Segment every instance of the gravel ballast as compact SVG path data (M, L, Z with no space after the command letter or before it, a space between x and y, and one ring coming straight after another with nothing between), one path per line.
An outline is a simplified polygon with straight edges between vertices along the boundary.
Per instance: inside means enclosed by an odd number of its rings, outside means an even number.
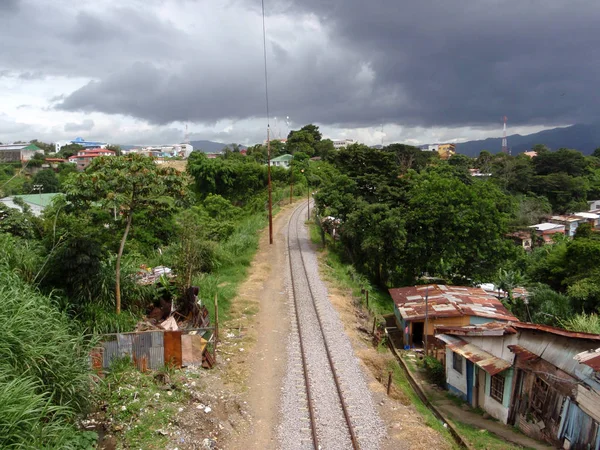
M289 259L292 267L287 267L288 278L289 310L292 325L288 343L288 367L282 394L282 415L279 429L280 445L283 450L313 448L310 422L295 311L298 308L309 378L319 444L322 449L352 449L350 436L326 352L323 333L327 342L349 414L361 449L367 450L379 448L379 444L385 433L385 427L377 413L358 361L338 315L328 299L327 289L319 276L317 258L309 243L307 228L303 225L306 218L306 205L298 208L292 215L289 230ZM316 307L325 331L321 332L314 307Z

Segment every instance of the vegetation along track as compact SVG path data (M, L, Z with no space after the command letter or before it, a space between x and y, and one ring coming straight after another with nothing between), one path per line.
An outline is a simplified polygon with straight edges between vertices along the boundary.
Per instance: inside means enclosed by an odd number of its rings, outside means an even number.
M339 318L327 298L327 292L319 277L316 257L309 247L306 229L303 225L307 204L295 209L288 225L287 248L288 252L290 307L292 311L292 331L288 345L289 359L282 404L283 414L280 435L283 448L346 449L364 450L378 448L378 443L385 431L372 403L371 397L348 339L345 335Z

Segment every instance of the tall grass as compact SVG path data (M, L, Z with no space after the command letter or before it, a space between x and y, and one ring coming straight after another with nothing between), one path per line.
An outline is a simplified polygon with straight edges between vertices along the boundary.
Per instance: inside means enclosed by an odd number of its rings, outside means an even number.
M73 331L66 316L60 313L50 298L41 294L11 272L5 258L0 258L0 346L0 449L33 448L76 448L77 435L74 422L77 415L85 411L89 399L90 375L88 367L88 349L82 335Z
M589 333L600 334L600 316L594 313L588 314L583 313L572 316L564 322L564 327L570 331L581 332L585 332Z

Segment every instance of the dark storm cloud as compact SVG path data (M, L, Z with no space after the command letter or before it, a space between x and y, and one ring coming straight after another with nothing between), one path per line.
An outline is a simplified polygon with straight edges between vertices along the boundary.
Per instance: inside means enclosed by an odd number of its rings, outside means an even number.
M373 126L382 123L431 127L497 127L505 114L514 125L553 125L600 119L600 33L596 32L600 14L600 2L593 0L476 0L400 2L396 0L282 0L266 7L275 13L267 18L271 115L291 116L295 123L315 122L353 127ZM57 0L62 7L51 8L43 1L22 3L16 20L0 20L0 36L5 44L0 47L0 66L23 72L83 76L94 79L61 100L56 92L57 109L128 115L158 124L185 121L213 123L221 119L241 119L265 116L261 25L255 1L232 0L235 7L219 6L226 14L212 18L217 27L205 22L180 27L170 21L178 13L164 15L136 0L124 0L102 9L73 9L70 2ZM197 17L213 16L204 3L179 2L187 7L198 7ZM321 24L311 28L315 15Z
M382 108L378 119L414 125L476 126L499 122L501 116L508 115L512 123L527 124L557 124L597 119L600 114L600 97L596 82L600 77L600 33L596 30L600 17L600 2L593 0L566 2L559 0L480 0L399 2L395 0L380 0L373 2L358 0L302 0L291 4L288 13L306 12L315 14L333 27L335 33L347 46L357 49L369 59L376 74L375 84L385 92L403 92L404 101Z
M3 13L17 10L20 0L0 0L0 9Z

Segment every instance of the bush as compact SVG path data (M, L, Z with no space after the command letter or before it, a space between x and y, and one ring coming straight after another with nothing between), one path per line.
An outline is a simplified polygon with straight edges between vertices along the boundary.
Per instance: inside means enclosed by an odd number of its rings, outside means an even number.
M81 434L76 430L74 423L77 416L87 409L91 379L88 367L88 347L85 343L83 335L73 331L66 316L58 312L50 297L44 296L10 272L6 260L1 260L0 266L0 371L0 448L79 448Z
M446 383L446 375L444 365L440 361L435 358L430 356L426 356L423 361L423 366L426 372L428 380L432 383L437 385L445 389Z

